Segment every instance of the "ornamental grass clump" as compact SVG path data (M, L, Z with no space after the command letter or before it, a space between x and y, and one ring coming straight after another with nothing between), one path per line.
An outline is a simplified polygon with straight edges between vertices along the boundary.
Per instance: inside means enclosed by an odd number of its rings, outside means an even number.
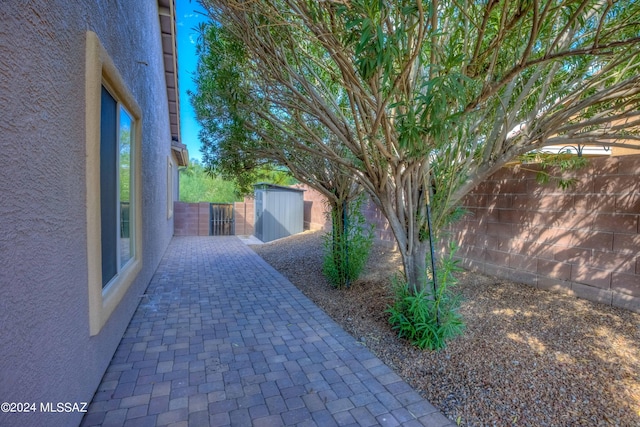
M360 197L350 202L345 202L340 209L333 209L331 213L332 231L326 234L324 238L324 252L323 273L333 287L340 288L346 288L358 278L367 261L373 240L373 225L368 225L361 211L363 198Z
M437 270L437 284L434 289L433 278L428 279L429 283L420 290L409 284L404 279L397 277L393 279L394 296L393 303L385 311L390 314L389 321L393 329L397 331L400 338L404 338L420 349L439 350L446 346L447 341L461 334L464 329L464 322L459 312L460 302L460 296L452 294L451 290L457 283L454 273L461 270L453 258L453 247L449 256L443 259Z

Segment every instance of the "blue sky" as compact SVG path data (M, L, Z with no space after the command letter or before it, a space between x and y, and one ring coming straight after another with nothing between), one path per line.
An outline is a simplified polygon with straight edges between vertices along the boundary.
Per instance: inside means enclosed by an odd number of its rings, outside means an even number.
M178 53L178 68L181 132L182 143L186 144L189 151L190 158L201 160L200 145L198 134L200 128L195 118L195 114L191 105L187 90L195 90L193 79L197 63L196 49L197 33L196 29L200 23L207 21L204 11L196 0L176 0L176 18Z

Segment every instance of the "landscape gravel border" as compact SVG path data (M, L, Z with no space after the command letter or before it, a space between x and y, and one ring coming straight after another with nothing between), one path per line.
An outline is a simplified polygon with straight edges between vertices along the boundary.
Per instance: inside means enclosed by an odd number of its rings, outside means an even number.
M263 258L397 373L454 422L462 426L640 426L640 314L475 273L463 272L456 290L463 296L461 311L467 325L463 336L452 340L444 350L437 352L416 349L397 337L387 322L388 316L385 312L391 295L390 277L400 271L401 263L398 253L379 241L375 243L363 276L348 289L340 290L331 287L322 275L322 232L307 232L266 244L250 246Z

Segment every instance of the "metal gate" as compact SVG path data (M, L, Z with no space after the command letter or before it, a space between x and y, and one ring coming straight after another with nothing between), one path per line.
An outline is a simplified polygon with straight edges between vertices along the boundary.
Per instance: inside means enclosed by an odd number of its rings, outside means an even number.
M214 236L229 235L235 235L235 227L234 204L210 203L210 235Z

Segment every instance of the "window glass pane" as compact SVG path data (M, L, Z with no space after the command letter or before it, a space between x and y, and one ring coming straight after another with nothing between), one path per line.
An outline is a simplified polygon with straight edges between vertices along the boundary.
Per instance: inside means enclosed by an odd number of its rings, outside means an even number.
M131 118L124 108L120 107L119 147L119 188L120 210L120 267L124 266L133 256L132 234L131 205L131 163L132 123Z
M110 280L117 274L117 247L118 241L116 232L117 226L117 212L115 205L117 198L117 185L115 173L117 154L117 102L106 89L102 86L101 101L100 167L100 195L101 229L102 277L102 286L105 287Z

